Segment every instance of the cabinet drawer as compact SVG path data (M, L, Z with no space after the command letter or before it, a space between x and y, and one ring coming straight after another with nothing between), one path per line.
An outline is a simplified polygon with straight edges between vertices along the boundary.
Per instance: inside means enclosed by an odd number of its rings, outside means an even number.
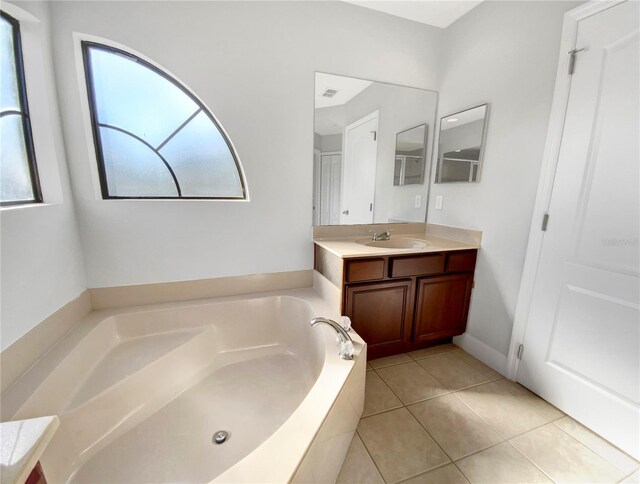
M403 277L436 274L444 272L445 258L444 254L430 254L420 256L395 258L391 259L390 277Z
M456 252L452 252L448 254L447 265L447 272L473 272L475 268L477 253L476 249L472 251Z
M384 278L384 259L380 258L381 259L373 259L348 261L346 265L346 282L355 282L376 280Z

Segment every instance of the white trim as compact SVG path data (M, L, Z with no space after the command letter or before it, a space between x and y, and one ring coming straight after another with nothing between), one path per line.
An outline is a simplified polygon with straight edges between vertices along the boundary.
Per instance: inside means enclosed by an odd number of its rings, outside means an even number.
M547 211L550 203L564 125L571 84L571 77L568 73L569 63L569 51L575 48L579 22L589 17L614 6L626 0L601 1L593 0L565 13L560 48L560 52L551 112L541 170L523 270L508 355L506 377L516 380L519 362L516 356L519 345L523 344L533 295L538 265L544 237L544 233L541 229L542 218Z
M506 375L507 365L507 357L503 354L468 333L465 333L461 335L453 338L454 343L465 351L492 368L502 375Z
M342 153L342 151L320 151L321 156L325 156L341 155Z

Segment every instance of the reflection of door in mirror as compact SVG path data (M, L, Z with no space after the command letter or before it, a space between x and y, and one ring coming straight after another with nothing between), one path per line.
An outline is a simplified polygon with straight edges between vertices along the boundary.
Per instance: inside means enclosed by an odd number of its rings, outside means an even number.
M487 114L487 104L443 117L440 124L440 129L438 159L436 178L435 183L462 182L478 182L482 157Z
M340 201L342 157L340 152L326 152L321 154L320 159L320 201L319 199L320 214L319 225L334 225L340 223Z
M431 143L425 143L429 125L434 126L437 101L437 92L323 73L315 73L314 148L317 152L314 168L314 225L425 222L429 187L429 163L431 159ZM337 161L332 155L341 153L341 170L336 169ZM401 150L396 155L398 140ZM335 215L336 202L339 207ZM335 180L339 176L339 183Z
M368 224L373 223L373 207L375 190L377 151L378 110L362 118L346 127L345 131L342 191L340 224Z

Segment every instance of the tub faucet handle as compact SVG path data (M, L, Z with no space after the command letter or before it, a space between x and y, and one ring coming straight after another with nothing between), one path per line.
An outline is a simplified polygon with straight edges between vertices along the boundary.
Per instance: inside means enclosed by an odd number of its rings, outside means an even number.
M343 359L348 360L352 360L354 355L354 348L353 344L351 340L346 340L340 342L339 356Z
M345 331L350 332L352 324L351 319L347 316L343 315L340 319L340 324Z

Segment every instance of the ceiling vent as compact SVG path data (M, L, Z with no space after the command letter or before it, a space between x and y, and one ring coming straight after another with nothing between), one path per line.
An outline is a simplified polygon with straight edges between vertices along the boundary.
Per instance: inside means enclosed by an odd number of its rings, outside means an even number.
M326 97L331 98L335 96L338 92L338 90L332 89L327 89L322 95L322 97Z

